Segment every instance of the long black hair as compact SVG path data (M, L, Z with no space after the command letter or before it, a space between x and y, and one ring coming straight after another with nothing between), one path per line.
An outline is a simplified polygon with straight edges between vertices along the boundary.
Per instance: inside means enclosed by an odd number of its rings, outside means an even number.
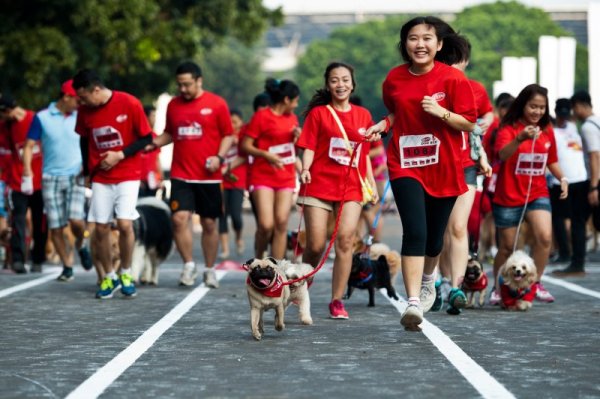
M530 100L537 95L543 96L546 102L545 112L538 124L540 128L545 129L551 121L548 103L548 90L545 88L537 84L531 84L522 89L522 90L511 105L501 122L501 126L512 125L519 121L523 117L526 104Z
M338 68L343 68L347 69L350 73L352 81L353 87L352 93L356 87L356 83L354 75L354 68L350 65L346 63L338 61L334 61L327 65L324 75L324 86L317 90L309 102L303 114L305 116L314 108L317 106L329 104L332 100L331 92L327 88L329 76L332 70Z
M400 32L400 40L397 46L402 58L408 63L413 63L406 49L406 45L409 31L415 26L423 24L433 28L439 42L443 42L442 48L435 54L435 60L449 65L453 65L463 61L469 60L470 52L470 45L467 39L455 31L450 25L439 18L431 16L420 16L410 20L403 25Z

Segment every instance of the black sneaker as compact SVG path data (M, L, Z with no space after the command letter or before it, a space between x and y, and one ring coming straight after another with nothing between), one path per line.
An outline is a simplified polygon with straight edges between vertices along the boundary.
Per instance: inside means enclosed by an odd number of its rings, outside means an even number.
M433 311L438 311L442 308L443 304L443 299L441 289L442 279L438 279L435 283L435 292L436 296L433 304L430 310Z
M74 279L72 267L63 267L63 271L62 271L61 275L58 276L57 281L65 282L69 282L73 280Z
M38 263L34 263L31 268L30 271L30 272L35 273L41 273L42 271L42 264Z
M93 264L90 252L87 246L82 246L79 250L78 252L82 266L86 271L92 270Z
M582 277L586 274L584 269L583 266L579 266L571 264L569 266L565 268L552 271L552 275L558 277Z
M12 269L15 273L20 274L26 274L27 272L27 271L24 264L21 262L14 262L12 265Z

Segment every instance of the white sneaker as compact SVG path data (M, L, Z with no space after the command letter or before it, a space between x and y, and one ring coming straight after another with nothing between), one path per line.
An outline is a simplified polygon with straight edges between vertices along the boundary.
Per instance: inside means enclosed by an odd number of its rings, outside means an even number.
M493 290L492 291L490 296L489 303L491 305L499 305L501 302L501 297L497 290L495 289Z
M192 286L195 284L195 280L198 274L197 266L195 264L193 265L184 264L184 266L180 277L179 284L183 286Z
M448 301L450 290L451 292L452 287L449 280L448 279L444 277L442 280L440 287L442 297L444 302Z
M421 327L419 326L423 321L423 312L419 305L409 303L407 307L402 315L401 320L401 325L405 327L406 330L413 331L421 331Z
M205 286L209 288L217 288L219 287L219 283L216 277L214 270L210 269L205 271L203 275L204 281Z
M423 281L421 282L420 299L422 312L428 312L432 307L436 297L435 284L435 278L428 282Z

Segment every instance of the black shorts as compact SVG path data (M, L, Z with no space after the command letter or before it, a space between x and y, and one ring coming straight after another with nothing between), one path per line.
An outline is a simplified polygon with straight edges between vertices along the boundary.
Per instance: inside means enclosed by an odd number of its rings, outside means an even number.
M220 183L190 183L176 179L171 179L171 190L170 207L173 212L182 211L188 211L195 212L202 217L215 218L222 216L223 210L222 189Z

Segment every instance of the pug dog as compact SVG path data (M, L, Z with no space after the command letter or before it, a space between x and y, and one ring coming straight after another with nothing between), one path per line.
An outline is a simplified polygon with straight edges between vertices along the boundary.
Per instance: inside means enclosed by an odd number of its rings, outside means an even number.
M461 286L461 288L467 296L467 301L466 308L474 308L475 294L479 293L478 304L481 308L484 305L488 283L488 279L480 262L474 257L471 256L467 264L467 268Z
M533 259L524 252L519 250L512 254L502 266L499 271L498 284L500 288L501 303L503 308L510 310L526 311L532 307L532 303L536 293L537 271Z

